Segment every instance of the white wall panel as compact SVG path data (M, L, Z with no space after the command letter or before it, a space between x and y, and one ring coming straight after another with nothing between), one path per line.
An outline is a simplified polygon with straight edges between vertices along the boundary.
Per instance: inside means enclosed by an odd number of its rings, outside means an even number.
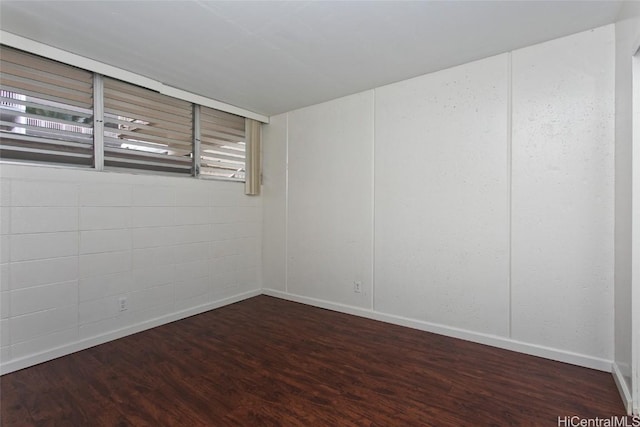
M4 207L9 206L11 206L11 186L12 182L9 180L3 180L1 181L0 182L0 206Z
M78 281L67 282L11 291L11 315L16 316L68 305L73 305L78 303Z
M9 289L10 278L9 269L9 264L7 263L3 263L5 264L0 264L0 290L4 291Z
M79 324L81 325L116 317L120 314L119 307L119 296L116 295L112 296L80 302L78 309L79 315Z
M199 224L195 225L189 225L177 226L172 228L173 232L168 234L175 234L172 236L175 244L193 243L200 242L206 242L212 240L211 224ZM256 235L255 231L252 235Z
M78 317L78 310L77 305L69 305L61 307L37 312L19 316L12 316L10 320L10 333L12 344L33 339L39 337L62 330L77 327Z
M137 311L142 310L147 310L153 307L163 306L173 302L175 289L174 284L169 284L167 285L159 286L131 293L130 298L132 308Z
M513 339L607 359L613 358L613 170L613 117L614 71L613 28L609 26L516 51L513 55L513 252L512 260Z
M0 235L0 263L4 264L9 262L11 258L11 236L7 235Z
M181 281L176 283L175 289L179 297L176 297L176 301L190 300L196 297L201 297L200 303L206 302L209 297L205 297L206 294L211 291L211 287L208 281L208 272L205 270L204 276L191 278L185 278Z
M10 337L9 320L7 319L4 319L0 320L0 348L9 346L10 344Z
M175 280L180 281L184 281L184 280L202 277L208 277L209 273L209 259L205 260L195 261L182 263L174 265ZM158 284L162 284L160 281Z
M133 278L133 282L130 288L131 291L143 290L152 287L164 285L174 282L177 278L176 266L172 264L164 264L162 265L155 265L151 267L141 268L135 268L131 273Z
M111 274L84 278L79 281L79 301L85 301L115 295L127 293L132 287L132 283L133 279L130 271Z
M132 231L132 249L139 249L162 246L168 246L176 243L178 231L177 227L147 227L143 228L134 228Z
M373 121L373 92L369 91L289 113L288 160L288 217L287 242L288 291L295 294L320 298L361 307L370 306L372 286L372 237ZM354 293L354 281L362 281L362 293Z
M120 272L131 270L132 260L131 251L123 251L119 252L109 252L93 254L81 255L79 258L79 263L78 267L79 273L79 277L83 278Z
M0 234L4 235L5 234L9 234L11 231L11 223L10 219L11 215L11 208L8 206L0 206Z
M211 208L207 207L184 207L180 206L175 208L175 225L190 225L205 224L217 221L212 212ZM226 220L216 222L224 222L231 221L232 217Z
M287 114L271 117L269 125L263 125L262 157L263 161L263 181L262 192L264 199L264 212L263 221L264 227L262 255L263 265L263 281L266 288L285 290L286 284L286 236L287 158Z
M175 205L175 195L174 190L171 186L151 185L134 185L132 195L133 195L132 202L133 206L145 206L149 207L154 206L165 206L169 207Z
M170 226L176 224L176 211L171 207L156 207L136 206L131 208L131 227L153 227Z
M177 245L173 247L174 252L173 255L174 257L173 262L177 264L197 260L206 260L209 256L209 243L205 242L199 242L197 243L191 243L187 244Z
M508 282L508 206L507 109L508 55L502 55L376 89L375 164L375 307L378 311L474 331L504 336L508 334L509 297Z
M80 207L80 230L93 230L116 229L129 228L131 224L131 208L129 207L98 206L98 207L91 206L89 207Z
M38 181L28 181L14 180L11 186L11 201L12 206L45 206L47 207L58 206L62 207L67 206L77 206L78 200L78 185L74 183L50 183Z
M131 250L132 244L131 230L127 229L116 229L112 230L104 230L84 231L80 232L80 254L86 254L104 252L109 252Z
M61 232L57 233L48 233L22 234L12 235L10 243L11 247L11 261L25 261L38 259L62 257L78 255L78 232Z
M11 210L11 232L15 234L26 233L56 232L67 231L74 231L78 229L78 209L74 207L13 207Z
M210 204L208 188L206 182L201 182L196 185L192 186L187 184L175 192L175 206L189 206L193 207L198 206L204 207Z
M127 207L132 205L132 189L130 185L116 184L109 184L85 183L80 185L79 194L79 206L102 206Z
M12 289L17 289L46 284L70 281L74 280L78 278L78 257L71 257L36 260L37 261L17 262L11 263L10 270L9 287Z

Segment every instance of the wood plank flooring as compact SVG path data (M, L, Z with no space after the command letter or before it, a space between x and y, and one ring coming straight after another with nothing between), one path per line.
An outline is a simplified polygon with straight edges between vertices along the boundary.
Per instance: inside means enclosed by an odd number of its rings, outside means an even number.
M264 296L258 297L147 331L3 376L0 380L1 426L426 426L558 426L558 416L607 417L624 415L624 409L610 374L316 308Z

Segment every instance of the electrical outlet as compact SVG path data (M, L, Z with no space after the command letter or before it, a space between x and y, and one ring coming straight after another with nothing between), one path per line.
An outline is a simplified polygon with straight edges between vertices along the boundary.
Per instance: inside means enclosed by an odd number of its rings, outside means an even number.
M362 283L361 281L354 281L354 292L357 293L361 293Z
M127 310L128 308L128 304L127 297L125 296L121 296L118 301L119 305L119 311L122 312Z

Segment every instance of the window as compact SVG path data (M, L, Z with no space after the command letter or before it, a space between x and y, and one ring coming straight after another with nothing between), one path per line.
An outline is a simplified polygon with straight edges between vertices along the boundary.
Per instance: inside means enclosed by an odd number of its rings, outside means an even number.
M210 108L206 107L200 107L200 148L199 152L200 164L199 174L233 180L244 181L246 173L245 166L246 159L245 118Z
M0 78L0 157L10 159L89 165L93 163L93 76L90 72L3 46L0 46L0 67L2 71Z
M109 78L104 78L104 159L105 167L112 166L191 174L193 169L193 107L191 103L154 92L150 90Z
M0 45L0 113L0 158L5 159L93 166L97 168L124 168L175 173L245 182L246 194L259 194L260 134L260 122L236 115L196 104L148 89L5 46Z

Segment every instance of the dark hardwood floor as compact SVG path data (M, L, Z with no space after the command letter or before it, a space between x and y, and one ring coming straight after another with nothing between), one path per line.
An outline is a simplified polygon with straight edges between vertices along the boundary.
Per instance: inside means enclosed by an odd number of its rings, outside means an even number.
M0 380L2 426L319 426L558 426L558 416L607 417L624 415L624 409L610 374L316 308L264 296L260 296L3 376Z

